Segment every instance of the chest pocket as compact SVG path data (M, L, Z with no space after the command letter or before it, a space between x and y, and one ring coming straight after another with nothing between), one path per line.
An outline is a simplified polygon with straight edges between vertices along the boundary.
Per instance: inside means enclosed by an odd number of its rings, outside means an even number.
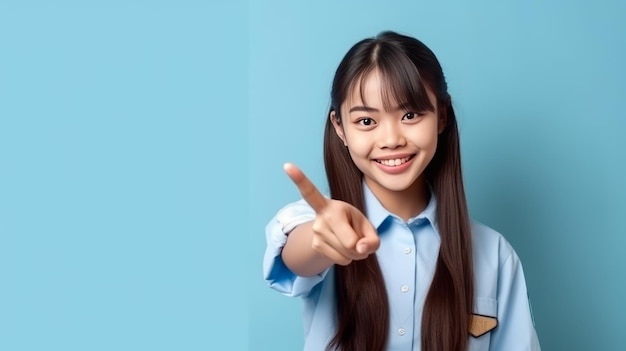
M469 338L469 351L489 351L491 332L497 328L497 301L490 298L481 298L479 297L474 299L474 318L471 328Z

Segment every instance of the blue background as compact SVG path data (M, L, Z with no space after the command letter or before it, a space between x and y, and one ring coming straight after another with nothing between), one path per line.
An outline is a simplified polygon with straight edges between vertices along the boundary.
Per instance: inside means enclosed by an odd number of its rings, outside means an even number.
M63 1L33 3L29 1L0 4L0 351L29 350L244 350L248 348L248 302L245 290L247 259L248 177L248 24L246 3L208 4L198 1L91 2Z
M626 208L626 122L622 105L626 96L626 39L625 2L612 1L436 1L375 1L307 2L266 1L250 3L250 135L252 250L254 277L250 291L250 344L254 350L300 350L303 340L299 300L287 298L267 288L260 278L264 243L263 226L282 205L299 197L296 189L282 172L281 164L289 160L299 165L323 190L327 190L322 162L322 133L334 70L349 47L361 39L388 28L420 38L435 52L444 67L460 125L465 179L472 217L498 229L514 245L523 263L538 332L543 350L626 350L623 328L626 324L626 225L623 219Z
M626 350L622 329L626 324L626 254L626 225L622 219L626 209L626 124L620 103L626 96L626 30L624 2L560 1L499 1L388 2L356 1L302 3L293 1L232 1L227 4L196 1L92 1L0 3L0 350L298 350L303 342L299 300L284 297L267 288L261 276L265 224L282 205L299 197L280 167L285 160L298 163L321 188L326 191L321 154L322 133L332 75L343 54L358 40L388 28L421 38L438 56L446 73L460 124L466 182L472 216L503 232L523 260L539 336L544 350Z

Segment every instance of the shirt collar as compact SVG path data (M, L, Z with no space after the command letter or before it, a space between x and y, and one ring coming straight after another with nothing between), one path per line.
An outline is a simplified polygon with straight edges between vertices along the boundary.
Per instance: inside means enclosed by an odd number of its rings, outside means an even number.
M394 218L402 222L405 222L400 218L385 209L363 180L364 202L367 218L377 230L387 218ZM425 218L428 221L438 233L438 227L436 219L436 214L437 202L431 187L429 187L430 193L431 194L429 202L424 210L416 216L409 219L406 223L410 225L417 223L421 223Z

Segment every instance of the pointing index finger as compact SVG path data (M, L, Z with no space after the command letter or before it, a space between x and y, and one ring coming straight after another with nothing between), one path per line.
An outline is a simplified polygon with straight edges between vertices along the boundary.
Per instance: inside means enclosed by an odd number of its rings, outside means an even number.
M315 186L305 175L301 170L291 163L285 163L283 167L284 170L298 188L305 201L317 212L319 212L326 206L327 200L319 191Z

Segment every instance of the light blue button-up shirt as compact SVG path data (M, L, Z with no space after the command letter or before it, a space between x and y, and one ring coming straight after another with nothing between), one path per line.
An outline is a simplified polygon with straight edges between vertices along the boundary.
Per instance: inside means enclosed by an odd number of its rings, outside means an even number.
M388 295L390 317L388 350L420 351L421 318L425 299L432 279L439 250L440 240L436 218L436 202L433 195L422 213L406 222L386 210L364 184L366 215L378 232L380 239L380 247L376 253L383 275ZM478 315L496 317L499 325L493 330L477 338L470 336L469 351L488 350L495 351L540 350L531 314L523 271L519 258L501 234L477 222L471 222L475 284L474 313ZM315 277L300 277L291 272L285 265L281 257L281 251L287 239L287 235L295 226L314 219L316 213L302 200L282 208L266 227L267 246L264 258L264 276L270 287L288 296L301 296L304 303L304 351L324 351L334 334L336 323L334 271L332 267Z

